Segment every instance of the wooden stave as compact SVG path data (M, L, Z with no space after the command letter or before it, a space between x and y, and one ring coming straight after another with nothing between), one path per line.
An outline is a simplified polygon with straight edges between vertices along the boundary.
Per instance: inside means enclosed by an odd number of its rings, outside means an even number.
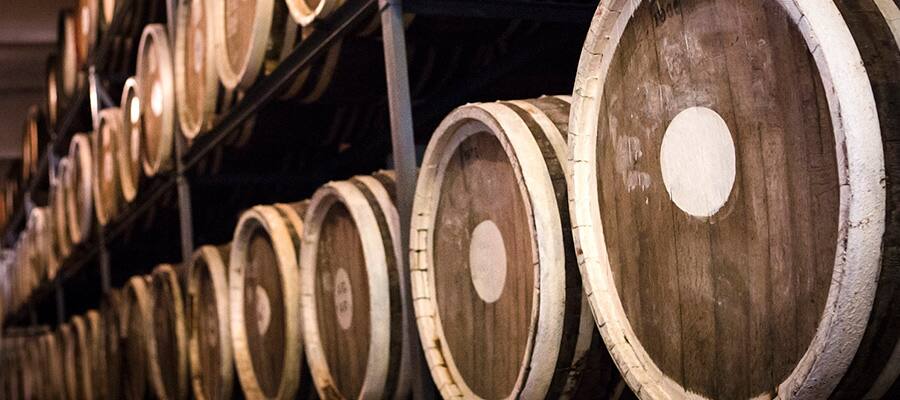
M532 343L526 351L526 363L518 365L523 370L541 363L550 369L531 368L528 379L524 381L521 374L512 396L562 397L571 396L581 380L590 381L596 378L580 376L584 361L592 354L589 348L593 334L593 320L579 284L580 278L573 252L565 245L568 227L565 166L565 116L555 115L550 103L568 103L568 97L561 97L467 105L456 110L442 122L427 150L419 180L411 230L415 232L433 232L437 201L430 192L440 185L437 170L441 168L435 159L446 159L451 155L443 155L451 145L455 148L463 139L452 139L455 129L469 119L484 121L495 136L506 135L505 153L526 172L517 172L528 188L549 188L551 197L541 194L529 194L534 205L533 212L558 213L548 218L557 222L533 223L534 227L545 226L546 233L533 240L559 241L555 251L565 253L565 263L556 267L560 269L555 275L565 276L564 282L541 282L541 304L555 302L563 304L559 314L566 318L536 317L542 324L531 327ZM475 396L462 379L455 366L445 367L443 333L436 316L436 306L431 299L432 287L430 239L413 238L411 245L412 287L420 336L434 377L444 396ZM546 257L551 269L555 257ZM563 344L560 339L575 337ZM548 358L558 360L553 363L545 363ZM551 330L559 330L555 339ZM606 369L615 371L610 362ZM547 343L540 347L533 347L537 343ZM535 339L534 335L541 335L544 339ZM615 384L614 374L609 384Z
M149 370L150 357L150 341L147 336L152 335L153 329L150 291L147 276L135 276L130 279L125 290L125 339L126 361L123 372L125 382L123 398L134 400L145 399L150 391L150 384L146 375Z
M116 146L116 161L120 179L119 183L125 203L131 203L137 196L141 178L143 172L141 162L141 143L143 135L142 130L143 124L141 114L140 97L138 93L139 88L135 77L130 77L125 82L122 93L121 107L123 120L119 135L115 142L122 145Z
M789 14L789 23L799 27L807 46L814 49L815 65L821 69L818 76L824 81L836 138L853 137L864 145L838 143L839 157L864 158L864 162L853 161L854 167L842 169L841 219L842 228L849 224L854 231L850 235L844 227L837 258L852 259L858 265L842 270L845 275L852 269L851 276L840 276L840 264L835 266L833 282L848 282L847 288L835 283L830 287L826 315L822 317L813 340L790 375L775 388L773 393L764 393L758 397L801 398L845 398L831 391L838 385L849 384L844 373L850 362L862 361L854 354L864 331L869 335L866 319L869 314L867 302L872 299L879 263L857 250L846 252L846 248L880 242L877 225L884 231L897 230L895 221L884 223L885 199L878 196L885 191L872 181L891 181L893 176L884 177L885 169L877 166L884 154L864 142L880 144L880 140L871 136L882 132L887 137L897 137L896 129L878 130L878 116L873 114L877 107L864 72L857 68L873 61L861 56L854 43L855 27L847 25L837 9L848 5L812 6L783 1L778 5ZM607 70L602 56L612 54L630 15L641 2L634 2L617 12L625 22L617 21L610 10L618 9L619 3L599 7L591 26L591 32L585 44L575 84L571 133L575 138L570 147L575 184L572 190L575 200L571 207L580 259L586 287L594 287L592 306L605 340L628 382L644 398L684 397L705 398L695 393L686 392L683 386L662 374L643 349L635 350L635 338L616 298L608 293L609 281L601 276L608 266L596 249L599 218L589 215L596 196L586 182L594 180L589 171L597 166L588 142L595 140L596 118L591 116L598 101L590 97L602 92L606 76L590 69ZM852 209L849 214L866 215L862 230L853 220L845 221L847 209ZM838 321L827 313L837 314L854 316ZM896 197L888 197L887 205L896 208ZM884 305L896 300L875 298ZM871 9L873 3L890 4L876 0L866 5ZM897 361L898 347L894 346L894 357ZM809 7L818 8L811 13Z
M158 399L184 399L188 397L189 388L187 342L184 314L184 306L178 277L172 265L162 264L155 269L151 275L150 292L154 331L148 335L151 347L148 359L149 363L149 378L152 390ZM156 311L166 309L174 319L165 324L175 332L160 332L156 329L160 327ZM160 337L172 335L175 339L174 348L166 350L160 343ZM160 354L167 350L176 365L167 365L163 363ZM161 303L163 299L167 299L172 301ZM170 384L170 380L174 380L174 388ZM166 377L171 373L175 377Z
M78 245L88 240L91 231L93 219L93 200L91 140L89 135L85 133L80 133L73 136L70 144L69 153L70 166L67 170L64 179L67 193L64 197L66 201L68 233L73 245ZM76 198L80 190L81 198Z
M194 398L201 400L218 398L209 393L204 384L209 374L214 373L218 375L219 388L222 399L228 399L233 396L234 372L230 328L228 320L228 286L227 279L228 257L230 250L230 244L219 247L207 245L199 247L194 253L189 274L188 285L188 310L190 319L189 342L192 387ZM203 318L199 304L201 293L201 269L205 269L210 279L206 284L211 285L217 297L215 303L218 314L217 318L218 350L217 356L220 363L218 371L212 371L204 370L201 358L204 351L215 351L207 348L201 348L202 336L199 320Z
M106 399L104 389L106 384L104 379L106 367L105 359L101 358L103 354L102 350L103 342L103 327L101 316L97 310L90 310L85 313L85 319L88 329L87 344L87 348L90 355L88 366L86 370L90 382L91 394L90 398L101 399Z
M119 170L116 165L116 138L121 135L123 116L120 108L108 108L100 111L97 129L92 139L92 182L94 213L100 226L105 226L118 215L123 200L120 185Z
M173 166L175 112L174 74L171 51L169 45L168 35L165 26L161 24L151 24L144 28L138 48L136 81L138 85L138 92L144 97L143 93L150 92L150 101L141 101L141 117L142 123L141 136L141 156L143 171L146 176L152 177L159 173L170 170ZM149 59L157 61L158 67L159 80L151 83L150 79L152 72L147 64ZM158 143L155 149L149 149L151 136L155 136ZM159 132L151 132L147 127L152 124L159 124ZM154 116L153 103L159 102L159 114ZM159 100L152 98L158 94L155 89L159 87Z
M51 332L46 334L42 338L46 350L45 367L46 375L45 382L47 386L47 398L56 399L63 399L65 395L63 363L61 356L60 345L58 341L58 337L56 332Z
M293 398L301 387L298 381L307 373L303 367L304 357L301 328L300 301L298 289L299 270L297 253L302 235L302 223L298 213L285 219L285 215L272 206L255 206L242 214L236 227L229 256L228 278L229 286L229 315L233 354L237 374L244 396L248 399L258 399L271 398L276 399ZM248 252L249 239L256 229L264 230L271 239L274 253L278 259L285 320L284 360L276 394L269 396L264 391L255 372L244 320L244 274Z
M69 324L72 328L73 342L74 349L72 351L74 363L70 361L70 367L74 367L75 387L76 398L83 399L92 398L94 392L92 384L91 367L92 362L90 348L90 331L91 327L86 315L78 315L71 318Z
M65 368L63 369L64 375L64 381L65 397L69 399L78 399L76 367L77 366L74 354L76 343L71 322L58 326L58 335L60 339Z
M57 120L59 113L59 91L60 89L58 79L58 56L54 53L47 57L45 74L46 102L46 109L49 126L56 127Z
M360 240L371 242L375 254L366 257L370 298L369 304L382 304L386 301L388 306L380 309L370 308L369 322L385 321L387 326L380 329L372 328L374 338L370 338L367 364L365 373L358 398L407 398L410 392L409 356L406 352L404 344L408 338L402 324L402 308L398 283L399 263L402 259L399 244L399 217L393 202L393 177L391 172L379 175L381 179L365 176L354 177L350 181L329 183L314 194L306 213L303 240L300 256L302 325L308 364L320 397L329 398L336 396L343 398L354 397L338 386L329 366L318 325L319 318L317 306L315 283L318 279L316 266L319 238L324 220L333 204L343 203L351 213L358 227L370 227L366 235L360 234ZM386 298L374 301L377 297ZM380 288L375 291L372 286Z

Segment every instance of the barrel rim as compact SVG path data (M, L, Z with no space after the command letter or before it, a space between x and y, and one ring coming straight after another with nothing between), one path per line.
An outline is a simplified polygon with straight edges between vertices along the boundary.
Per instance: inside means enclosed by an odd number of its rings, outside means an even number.
M342 0L320 0L316 6L312 7L304 0L285 0L292 17L296 23L304 27L309 26L319 19L325 18L331 14L335 10L345 2Z
M284 341L284 361L282 367L282 378L278 388L277 398L293 397L298 388L298 378L302 370L303 353L304 349L301 336L300 317L300 297L297 288L299 281L299 269L297 263L297 251L289 240L276 240L276 238L291 238L290 229L281 218L277 210L270 206L256 206L242 213L235 230L229 260L228 276L229 292L229 315L234 361L240 383L246 396L264 396L250 353L248 338L244 321L244 281L245 261L247 257L247 245L252 234L257 228L267 232L272 241L272 246L278 260L277 265L281 275L280 280L282 287L285 324Z
M469 104L458 108L445 118L437 129L426 151L417 186L417 192L429 195L417 195L413 207L410 244L411 251L412 291L421 340L426 350L426 355L433 377L445 395L477 396L467 385L445 345L447 341L434 296L436 289L433 265L434 229L439 196L433 195L440 191L446 166L461 142L479 132L488 133L498 141L509 159L519 185L521 195L528 214L532 251L538 261L534 266L540 289L534 293L528 339L517 379L510 396L541 397L548 390L553 373L553 364L540 362L531 356L541 347L558 343L558 339L539 337L538 318L544 323L554 317L560 325L564 307L558 299L564 298L564 260L561 227L555 196L537 188L553 188L552 183L537 144L532 136L508 134L514 130L529 131L524 122L508 107L495 103ZM460 132L459 128L468 123L481 123L490 129ZM541 247L540 243L555 243ZM544 268L554 272L540 271Z
M116 146L116 160L119 171L120 184L125 202L130 204L137 196L142 169L140 161L140 143L142 135L139 88L136 77L132 76L127 79L123 87L120 109L122 110L122 128L120 132L120 142L124 142L127 137L129 146ZM136 121L132 110L134 101L138 101L138 111L136 115ZM135 140L138 140L137 151L135 155Z
M223 259L220 250L214 246L204 245L195 251L192 258L188 278L188 291L190 327L189 338L189 349L191 376L191 383L194 395L199 400L205 400L204 384L204 371L201 364L200 357L201 352L200 343L202 332L198 332L199 325L196 321L199 311L196 300L199 294L199 279L200 269L205 266L211 279L211 284L216 295L216 304L219 339L220 340L219 355L221 362L218 373L222 381L223 393L230 394L233 389L233 375L234 375L230 328L228 320L229 313L227 273L227 266Z
M885 189L879 182L884 180L884 156L873 95L858 50L846 24L834 4L813 4L797 0L778 0L780 5L803 35L808 48L812 51L828 100L837 146L838 175L842 185L840 197L839 241L828 299L815 335L795 368L775 391L782 398L825 398L837 384L849 365L862 337L875 294L879 253L866 250L865 243L880 243L884 231ZM610 276L611 268L606 250L598 204L595 149L597 118L591 115L599 105L609 66L620 38L641 1L616 0L599 6L591 24L591 33L585 43L578 69L570 120L570 169L574 184L570 189L573 230L585 287L588 291L598 326L615 363L622 369L625 380L641 397L699 397L663 374L648 355L632 330Z

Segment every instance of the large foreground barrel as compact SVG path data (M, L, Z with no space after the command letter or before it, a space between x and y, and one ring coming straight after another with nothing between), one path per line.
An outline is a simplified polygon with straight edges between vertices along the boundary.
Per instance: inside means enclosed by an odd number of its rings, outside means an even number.
M141 99L140 104L142 164L144 173L151 177L160 172L169 170L173 165L173 155L175 118L174 75L171 51L165 26L161 24L151 24L144 29L138 51L137 77L138 93Z
M394 179L392 173L381 173L374 176L360 176L344 182L332 182L317 191L313 197L306 215L301 256L301 297L304 337L309 366L320 396L324 398L407 398L409 391L408 354L404 354L404 342L407 338L402 328L403 307L400 294L399 274L402 257L399 239L399 218L394 203Z
M596 394L612 392L619 379L610 360L590 373L584 371L593 332L593 323L584 296L573 247L567 210L566 137L569 97L545 97L531 100L466 105L452 112L439 126L426 152L418 184L411 231L411 280L419 333L433 377L445 397L513 398L553 398L571 396L580 380L597 383Z
M244 393L250 399L283 399L294 398L304 369L301 336L298 255L303 229L301 217L306 206L296 207L256 206L243 213L234 234L229 262L229 295L230 325L236 370Z
M643 398L867 398L896 397L900 367L898 298L900 197L895 187L900 176L899 58L896 2L871 0L816 3L756 0L740 2L613 1L602 4L595 15L578 70L571 120L573 223L584 279L603 339L630 386Z
M179 282L175 270L171 265L164 264L157 267L152 273L151 288L152 319L153 331L146 336L150 343L148 343L149 381L156 397L162 399L185 399L188 395L189 387L187 341L184 313L184 305Z
M206 245L199 248L194 254L188 279L189 347L192 385L194 397L201 400L231 399L232 395L234 371L231 338L228 314L228 292L227 273L229 245L218 247Z

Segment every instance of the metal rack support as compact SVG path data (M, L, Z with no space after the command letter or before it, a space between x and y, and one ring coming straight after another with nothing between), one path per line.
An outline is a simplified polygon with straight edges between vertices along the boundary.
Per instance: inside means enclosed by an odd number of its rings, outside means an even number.
M409 237L410 221L417 178L417 167L407 61L405 31L402 15L403 9L402 0L379 0L379 9L382 28L388 101L390 117L393 161L397 180L397 208L399 213L402 254L409 254ZM423 352L418 336L411 292L409 267L408 260L399 264L401 302L404 310L403 327L406 338L404 352L405 359L409 360L408 370L401 373L410 373L414 399L434 399L434 391L426 386L430 379Z

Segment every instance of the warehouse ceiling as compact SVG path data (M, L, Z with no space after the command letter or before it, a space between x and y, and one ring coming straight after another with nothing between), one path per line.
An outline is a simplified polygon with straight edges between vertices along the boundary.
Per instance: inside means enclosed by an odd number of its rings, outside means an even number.
M57 14L60 9L73 6L75 0L1 0L0 5L0 160L3 160L0 170L5 170L10 159L20 158L20 138L26 110L32 104L40 104L43 100L45 66L47 55L55 48Z

